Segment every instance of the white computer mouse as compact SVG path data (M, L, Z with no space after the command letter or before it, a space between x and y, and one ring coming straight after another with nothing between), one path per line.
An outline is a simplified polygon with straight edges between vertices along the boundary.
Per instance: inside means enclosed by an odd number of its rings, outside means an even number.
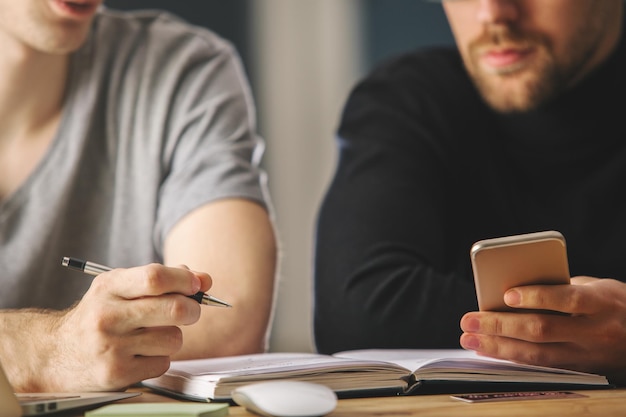
M276 380L254 383L239 387L233 390L231 394L234 402L254 413L270 417L314 417L326 415L334 410L337 404L337 396L331 389L324 385L301 381L285 380Z

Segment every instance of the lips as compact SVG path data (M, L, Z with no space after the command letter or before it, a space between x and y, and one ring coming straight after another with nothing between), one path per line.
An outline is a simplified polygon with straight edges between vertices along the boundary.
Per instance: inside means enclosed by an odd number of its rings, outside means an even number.
M99 1L87 0L52 0L51 3L55 12L65 18L76 19L89 18L95 13L100 3Z
M501 50L492 50L485 53L482 56L484 63L491 67L498 68L508 67L512 65L516 65L530 54L530 50L518 49L505 49Z
M533 57L542 47L545 43L543 36L539 33L527 31L522 32L518 27L511 25L495 24L486 26L481 34L469 45L470 53L476 65L478 65L485 71L498 74L506 74L513 73L525 68L530 64Z

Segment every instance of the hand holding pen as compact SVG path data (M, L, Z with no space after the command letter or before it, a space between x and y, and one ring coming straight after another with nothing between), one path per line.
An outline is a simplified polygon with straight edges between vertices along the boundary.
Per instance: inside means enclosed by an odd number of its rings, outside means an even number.
M200 303L211 305L229 305L213 298L206 300L204 293L211 287L212 281L208 274L189 270L184 267L171 267L156 263L137 267L113 269L94 263L65 257L61 265L95 276L91 284L80 300L66 309L51 315L42 336L49 347L49 355L44 358L54 364L55 373L46 375L49 390L78 391L117 391L143 380L158 376L167 370L172 359L185 350L185 334L193 339L195 331L209 331L200 318L212 315ZM185 326L190 330L183 334Z
M104 272L111 271L112 268L92 262L70 257L64 257L62 260L62 266L83 272L87 274L96 276ZM199 292L189 297L204 305L222 307L232 307L230 304L217 298L203 292Z

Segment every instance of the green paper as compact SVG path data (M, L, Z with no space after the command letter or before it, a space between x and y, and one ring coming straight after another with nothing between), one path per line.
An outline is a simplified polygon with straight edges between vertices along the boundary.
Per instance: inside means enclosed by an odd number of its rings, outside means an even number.
M228 415L228 403L175 403L161 402L159 403L144 403L114 404L105 406L85 413L85 417L127 417L144 416L167 417L222 417Z

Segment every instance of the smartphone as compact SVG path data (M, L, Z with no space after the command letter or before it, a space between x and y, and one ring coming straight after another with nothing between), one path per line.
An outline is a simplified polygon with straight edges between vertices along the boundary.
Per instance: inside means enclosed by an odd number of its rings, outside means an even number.
M521 311L507 306L503 300L504 293L510 288L524 285L545 284L570 284L570 276L565 239L559 231L544 231L540 232L481 240L471 246L471 260L479 308L482 311Z

